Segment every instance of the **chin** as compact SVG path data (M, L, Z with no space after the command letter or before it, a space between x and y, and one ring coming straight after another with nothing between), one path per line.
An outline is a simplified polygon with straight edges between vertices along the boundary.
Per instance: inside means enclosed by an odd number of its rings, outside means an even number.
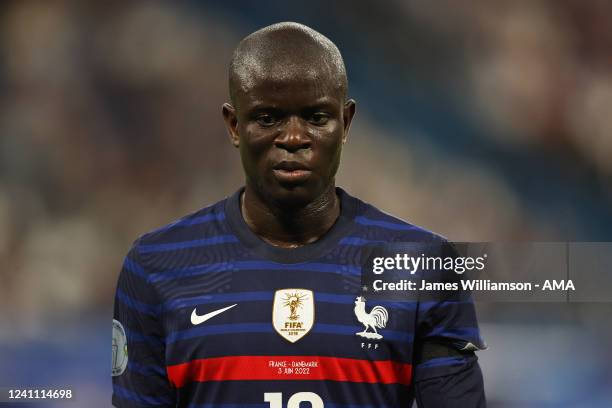
M299 207L304 206L316 200L318 194L310 189L302 185L280 185L270 191L269 198L278 204L289 207Z
M318 197L323 193L323 189L318 188L310 183L292 184L275 182L264 186L260 186L266 200L273 202L278 205L290 208L293 207L303 207L317 200Z

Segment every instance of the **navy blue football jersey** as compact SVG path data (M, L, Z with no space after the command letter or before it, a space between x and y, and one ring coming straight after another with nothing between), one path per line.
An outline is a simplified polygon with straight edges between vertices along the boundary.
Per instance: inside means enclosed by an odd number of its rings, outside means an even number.
M169 407L230 408L245 407L280 408L319 407L336 408L410 407L414 396L414 382L461 372L476 362L474 353L436 357L420 363L415 360L415 344L433 339L446 342L457 350L482 346L473 303L470 299L463 301L434 302L369 300L362 295L361 262L363 248L372 243L421 242L444 241L440 236L392 217L338 189L341 205L340 216L330 230L317 242L292 249L276 247L264 242L249 229L240 213L240 190L230 197L141 237L135 243L126 257L119 277L115 300L113 326L113 405L120 407Z

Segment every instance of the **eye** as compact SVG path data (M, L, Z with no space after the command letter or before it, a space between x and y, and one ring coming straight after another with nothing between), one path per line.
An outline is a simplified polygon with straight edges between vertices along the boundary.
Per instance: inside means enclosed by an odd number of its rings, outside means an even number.
M276 122L276 118L273 116L269 114L261 114L256 117L256 121L260 126L264 127L268 127L273 126Z
M316 125L324 125L328 122L329 118L329 115L325 113L321 112L316 112L314 113L313 113L310 119L310 122Z

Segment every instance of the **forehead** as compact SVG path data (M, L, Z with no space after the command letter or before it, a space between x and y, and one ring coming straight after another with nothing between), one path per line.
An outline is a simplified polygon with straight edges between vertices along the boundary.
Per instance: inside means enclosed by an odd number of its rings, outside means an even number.
M258 72L251 72L242 78L237 95L237 104L244 108L250 108L261 105L271 105L281 108L296 108L323 103L332 104L341 104L343 99L342 84L335 76L322 69L304 67L298 70L277 69L265 70Z

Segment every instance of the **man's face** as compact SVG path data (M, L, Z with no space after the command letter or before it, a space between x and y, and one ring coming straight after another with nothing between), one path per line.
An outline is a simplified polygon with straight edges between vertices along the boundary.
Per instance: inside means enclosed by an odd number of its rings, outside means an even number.
M342 146L345 141L355 107L354 101L345 102L341 91L328 79L319 75L289 75L281 79L266 75L253 81L247 92L240 92L236 97L236 107L226 104L223 111L232 143L239 149L248 185L267 200L288 205L304 205L314 201L332 186L340 159Z

